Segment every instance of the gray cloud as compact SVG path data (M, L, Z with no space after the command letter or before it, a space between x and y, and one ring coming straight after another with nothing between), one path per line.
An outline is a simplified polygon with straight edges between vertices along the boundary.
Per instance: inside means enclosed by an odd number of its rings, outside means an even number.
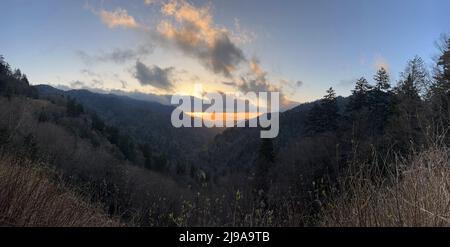
M226 81L222 82L222 84L229 86L236 86L236 83L234 82L224 82Z
M304 82L299 80L300 81L298 81L294 84L298 87L300 87L304 85Z
M173 78L174 68L172 67L166 68L164 69L157 66L148 67L144 64L138 60L135 66L135 72L134 77L139 81L141 85L150 85L157 88L161 89L170 90L173 88L173 82L174 84Z
M102 80L97 79L93 79L91 82L91 87L97 88L99 87L103 87L104 84Z
M85 87L85 83L81 81L77 80L78 81L73 81L70 83L70 87L73 88L81 88Z
M120 64L122 64L128 61L143 57L153 52L153 48L145 47L146 46L141 46L135 50L131 49L116 49L113 51L108 53L104 53L98 56L98 60L106 62L111 61Z
M257 92L281 91L281 88L274 86L270 83L268 79L267 72L261 68L259 60L254 57L249 63L250 67L250 71L245 75L241 76L240 79L241 83L237 83L236 85L238 89L244 92L252 91Z
M266 71L261 68L259 60L254 58L249 61L250 71L240 77L237 82L223 82L224 85L235 86L239 90L243 92L280 92L280 110L284 111L298 105L298 103L293 101L289 100L283 92L281 86L276 86L272 83L269 80L267 71Z
M123 89L127 88L128 84L124 79L123 81L117 73L116 73L114 74L113 75L113 76L115 80L120 82L122 89Z
M75 51L76 55L86 64L88 65L92 65L94 59L89 55L85 52L80 50L76 50L78 51Z
M238 84L237 85L237 86L239 90L244 92L248 92L252 91L253 92L262 92L277 91L281 91L277 88L275 88L268 83L265 79L261 78L249 78L241 77L242 83Z
M233 73L238 67L240 63L246 61L243 51L234 43L230 37L230 32L223 28L216 27L208 6L198 8L185 1L172 1L163 5L162 10L162 14L172 18L173 22L167 21L162 21L157 29L156 38L160 43L164 45L168 43L172 44L186 54L198 59L206 68L217 74L221 74L231 79Z
M122 84L122 89L128 88L127 87L128 85L126 81L122 80L120 80L121 86Z
M235 70L239 63L246 60L242 50L233 43L231 41L227 34L223 34L218 38L217 38L213 46L209 51L204 54L201 53L199 54L206 66L211 68L214 72L219 74L222 73L225 77L230 77L233 70Z
M153 52L153 46L141 46L135 49L123 49L117 48L112 51L108 52L101 51L99 55L90 55L83 51L76 51L76 54L80 57L82 61L89 65L91 65L96 62L112 62L118 64L122 64L126 62L134 60L145 57Z
M91 77L96 77L101 78L101 75L88 69L83 69L80 71L83 75L84 74Z
M167 45L168 40L185 54L197 59L204 67L216 74L220 74L231 79L233 71L238 70L239 64L246 61L243 51L232 42L228 34L225 32L215 36L213 41L208 42L202 41L192 42L187 35L193 35L186 32L182 32L178 33L175 33L173 37L168 37L160 36L156 38L163 45ZM196 33L201 31L199 30L195 30L195 27L190 27L190 32Z
M83 81L78 80L70 82L70 88L73 89L84 89L99 88L103 87L104 82L101 80L97 79L93 79L90 83L87 83Z

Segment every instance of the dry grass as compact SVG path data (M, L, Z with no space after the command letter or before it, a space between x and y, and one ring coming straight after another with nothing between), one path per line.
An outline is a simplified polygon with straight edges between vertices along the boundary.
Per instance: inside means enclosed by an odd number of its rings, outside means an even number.
M57 179L52 179L51 173L45 168L23 161L18 162L11 158L7 157L0 157L0 226L53 226L57 227L96 226L118 226L119 222L111 219L104 214L100 208L86 202L76 193L72 192Z
M393 165L396 171L389 177L379 175L378 177L369 176L363 169L368 170L366 166L344 180L341 185L344 191L337 199L332 201L324 211L322 226L360 226L369 227L425 226L450 226L450 150L446 148L433 148L415 155L407 161L400 161Z

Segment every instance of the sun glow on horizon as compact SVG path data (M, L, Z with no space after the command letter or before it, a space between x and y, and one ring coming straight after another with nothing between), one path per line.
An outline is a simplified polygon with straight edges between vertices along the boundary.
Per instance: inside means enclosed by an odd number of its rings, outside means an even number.
M235 121L237 122L244 121L252 119L259 117L263 113L255 112L223 112L219 113L215 112L186 112L186 114L192 117L204 119L202 120L210 122L219 121L223 121L224 123L227 121Z

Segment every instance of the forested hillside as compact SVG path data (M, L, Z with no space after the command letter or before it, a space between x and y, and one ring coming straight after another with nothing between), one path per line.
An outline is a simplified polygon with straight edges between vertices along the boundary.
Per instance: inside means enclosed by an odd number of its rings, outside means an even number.
M176 128L171 125L171 114L174 108L173 106L162 105L158 103L137 100L124 96L119 96L111 94L105 94L95 93L85 90L76 90L64 91L53 88L49 86L40 85L36 87L43 99L56 100L60 97L69 97L79 103L98 120L110 127L101 130L106 132L112 142L117 142L122 148L127 159L132 162L139 162L140 156L144 156L144 166L150 169L155 168L173 175L180 175L181 170L185 170L194 165L200 151L204 150L208 144L212 141L215 135L222 130L218 128ZM115 138L112 132L122 133L121 138Z
M408 166L408 162L414 163L423 155L419 152L442 147L438 152L446 157L449 151L445 147L449 145L449 62L449 41L443 43L442 53L431 73L421 58L417 56L408 61L399 81L393 82L385 68L380 68L371 80L362 77L355 82L355 87L350 97L346 98L337 97L331 87L322 100L301 106L280 115L280 134L275 140L260 140L256 129L229 129L219 135L203 157L213 174L222 174L221 181L224 187L230 186L245 187L245 184L253 184L247 193L267 209L294 213L300 208L298 212L301 216L288 224L315 224L315 215L319 208L327 204L331 198L338 197L345 186L340 181L348 176L352 177L356 167L363 167L369 178L384 180L399 179L391 175ZM281 213L274 218L281 218L288 213ZM433 163L432 156L425 163ZM448 158L442 162L448 166ZM441 162L441 158L436 157L436 162ZM419 158L412 158L416 154Z
M279 137L272 139L260 139L258 128L231 128L224 131L204 129L174 129L170 124L171 107L132 99L121 96L96 94L88 91L61 91L45 86L30 86L27 77L19 70L13 70L2 56L0 66L0 174L9 174L18 168L21 175L34 177L35 184L45 183L46 188L63 184L73 192L80 202L87 203L104 223L151 226L282 226L339 225L430 225L429 216L441 219L438 224L444 224L448 213L429 206L429 200L439 200L444 206L450 192L444 184L448 183L450 132L450 39L443 46L433 70L429 70L420 57L414 57L408 62L398 81L392 81L388 72L381 67L372 78L359 78L349 98L338 97L331 87L322 99L281 113ZM25 221L28 210L7 216L7 210L0 208L0 220L21 215L22 221L8 221L20 225L33 225L33 220ZM42 179L34 172L52 170L61 178L54 183L51 178ZM393 190L400 191L403 199L402 208L393 209L394 197ZM6 197L0 197L1 205L11 208L17 207ZM51 213L65 203L53 203L47 207ZM0 191L12 190L11 184L1 182ZM394 220L378 218L387 212L395 215ZM364 206L367 201L372 203L369 211ZM38 223L52 225L52 221ZM424 185L424 190L419 190L419 184ZM105 219L103 214L108 214L111 219ZM411 193L421 196L416 199Z

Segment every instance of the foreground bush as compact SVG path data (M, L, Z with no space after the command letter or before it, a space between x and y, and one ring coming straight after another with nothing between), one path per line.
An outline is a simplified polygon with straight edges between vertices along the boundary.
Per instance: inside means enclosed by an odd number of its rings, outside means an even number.
M8 157L0 157L0 226L116 226L120 224L117 221L109 219L102 211L101 209L90 204L85 201L77 194L72 192L62 185L58 178L54 176L46 169L26 161L17 161Z
M341 187L343 191L338 198L332 201L324 211L322 226L358 226L373 227L380 226L384 227L399 226L450 226L450 150L446 148L433 148L415 155L406 161L400 161L395 164L392 172L387 176L379 173L373 177L373 169L368 169L368 165L361 167L358 171L353 173L341 182Z

